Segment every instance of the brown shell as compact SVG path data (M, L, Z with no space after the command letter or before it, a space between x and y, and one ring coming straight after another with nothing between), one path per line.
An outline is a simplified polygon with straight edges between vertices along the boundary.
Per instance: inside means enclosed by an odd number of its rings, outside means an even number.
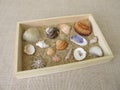
M90 21L87 19L83 19L85 20L81 20L75 23L74 27L75 31L81 35L86 36L90 35L92 31L92 29Z
M66 41L62 40L57 40L56 43L56 49L61 50L65 50L63 49L67 48L68 44Z

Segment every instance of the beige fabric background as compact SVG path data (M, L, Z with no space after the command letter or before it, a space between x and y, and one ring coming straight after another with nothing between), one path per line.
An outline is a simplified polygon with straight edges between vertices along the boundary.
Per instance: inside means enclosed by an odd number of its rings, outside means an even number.
M120 90L120 38L119 40L120 32L120 0L0 0L0 52L0 90ZM85 13L92 13L95 17L95 18L101 29L113 52L115 57L113 61L103 64L93 66L86 68L60 73L48 75L40 77L36 77L25 79L18 80L14 77L13 70L13 66L15 41L16 25L17 21L34 19L38 19L52 17L70 15L83 14Z

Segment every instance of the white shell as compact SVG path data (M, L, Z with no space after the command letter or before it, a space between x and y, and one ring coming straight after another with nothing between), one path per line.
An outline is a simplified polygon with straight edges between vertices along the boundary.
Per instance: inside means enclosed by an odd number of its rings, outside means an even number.
M39 40L40 36L39 30L36 28L30 28L24 32L23 35L23 39L28 42L35 42Z
M26 46L25 44L24 51L25 53L29 55L31 55L35 53L35 49L33 45L29 44L27 44Z
M90 48L89 51L90 55L95 56L102 56L103 54L103 53L101 48L97 46L94 46Z
M91 44L95 43L99 40L98 39L96 36L92 38L89 42Z
M44 40L40 41L39 40L36 44L36 46L37 46L41 48L46 48L50 46L48 45L44 42Z
M74 50L74 58L79 61L79 60L83 60L86 56L86 51L82 48L78 48Z

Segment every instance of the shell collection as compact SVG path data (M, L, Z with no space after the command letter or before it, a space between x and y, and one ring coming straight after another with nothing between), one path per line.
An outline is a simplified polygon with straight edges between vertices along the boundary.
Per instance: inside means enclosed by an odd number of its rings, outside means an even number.
M34 69L40 68L47 67L47 63L55 62L56 64L60 62L64 62L70 61L71 57L74 59L74 63L76 61L81 61L86 59L87 58L91 58L100 57L104 55L102 48L98 45L98 41L99 41L98 37L91 34L93 30L92 31L92 26L90 21L88 19L85 19L78 21L73 24L66 23L62 24L58 24L53 26L48 26L44 28L43 32L42 32L37 28L29 28L24 31L23 36L23 40L28 44L23 45L24 47L24 53L27 54L26 57L29 56L27 57L33 56L34 58L37 57L37 52L41 58L42 55L42 59L40 58L34 59L36 60L31 59L32 61L31 68ZM63 38L61 34L66 35L66 38ZM43 39L43 36L45 33L45 37ZM43 61L46 60L45 62ZM69 39L66 39L67 38ZM47 60L48 59L50 60Z

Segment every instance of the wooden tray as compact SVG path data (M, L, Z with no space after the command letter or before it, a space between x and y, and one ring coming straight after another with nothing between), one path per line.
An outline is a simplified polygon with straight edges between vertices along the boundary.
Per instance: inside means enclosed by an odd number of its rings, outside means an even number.
M30 77L43 75L55 73L71 70L72 70L85 67L98 64L101 63L107 62L108 61L112 59L113 57L113 56L112 52L107 43L95 20L91 14L84 14L82 15L77 15L69 16L59 17L44 19L40 19L36 20L26 21L18 22L17 25L17 34L16 39L15 56L15 76L18 78L26 78ZM93 29L93 33L97 36L99 40L98 42L102 49L104 53L104 56L102 57L97 58L93 59L91 59L83 61L77 62L66 64L55 66L42 68L38 69L28 70L22 71L22 35L23 29L22 29L24 25L32 27L45 25L49 25L63 23L75 22L81 20L81 19L85 19L88 18L91 22Z

